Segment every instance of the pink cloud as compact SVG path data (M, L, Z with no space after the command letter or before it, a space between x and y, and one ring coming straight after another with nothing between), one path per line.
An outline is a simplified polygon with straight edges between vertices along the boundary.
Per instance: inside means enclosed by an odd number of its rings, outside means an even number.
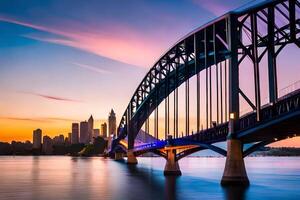
M65 121L72 122L77 121L79 120L65 118L49 117L41 117L33 118L21 117L17 117L3 116L5 117L0 117L0 119L9 120L19 121L23 121L40 122L45 122L45 123L57 121Z
M82 103L82 101L73 99L66 98L62 97L47 95L33 92L26 92L22 91L21 93L28 94L44 98L50 100L61 101L74 102L78 102Z
M112 72L102 69L101 69L98 67L93 66L85 64L79 63L70 63L81 68L85 69L101 74L109 74Z
M0 16L0 21L14 24L57 35L62 37L60 38L56 38L38 35L25 35L25 37L32 39L76 48L87 52L106 57L111 59L138 66L148 67L153 64L163 51L164 50L161 45L162 41L157 41L146 36L128 27L120 25L121 24L110 25L110 27L105 27L106 32L93 30L89 27L84 27L73 22L65 22L69 23L69 27L73 27L73 29L69 29L65 26L60 28L52 28L47 26L43 26L7 17Z
M24 121L39 122L48 122L48 120L43 119L29 118L15 117L0 117L0 119L10 120L19 121Z

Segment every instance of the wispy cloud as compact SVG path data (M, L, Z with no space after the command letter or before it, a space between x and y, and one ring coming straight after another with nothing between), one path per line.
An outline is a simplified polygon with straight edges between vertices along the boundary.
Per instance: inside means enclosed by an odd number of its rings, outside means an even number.
M225 5L224 1L218 0L193 0L194 3L200 7L207 10L208 11L216 16L220 16L224 14L232 9L230 6Z
M21 91L20 93L28 94L44 98L50 100L60 101L73 102L82 103L83 101L73 99L62 97L49 95L33 92Z
M39 122L41 122L45 123L61 121L74 122L79 120L65 118L51 117L37 117L33 118L21 117L2 116L1 118L0 116L0 119L6 120L21 121Z
M85 64L79 63L73 62L75 63L70 63L78 67L85 69L101 74L111 74L111 72L107 70L101 69L97 67Z
M68 21L63 22L73 28L68 28L68 26L62 27L52 27L45 25L39 25L5 16L0 16L0 21L27 27L35 30L53 34L59 37L56 37L38 33L23 35L23 37L46 42L72 47L78 49L104 57L106 57L121 62L137 66L144 66L149 67L162 51L163 50L162 46L155 45L155 43L159 44L163 41L157 42L152 38L150 38L129 27L124 26L120 24L113 24L100 30L96 31L87 27L83 27L84 25Z
M30 118L14 117L0 117L0 119L8 120L19 121L24 121L39 122L49 122L48 120L35 118Z

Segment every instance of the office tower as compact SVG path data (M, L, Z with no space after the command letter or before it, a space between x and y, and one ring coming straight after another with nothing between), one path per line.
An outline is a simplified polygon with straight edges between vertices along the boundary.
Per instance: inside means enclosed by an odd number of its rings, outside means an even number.
M86 121L82 122L80 122L80 143L88 144L89 142L88 127L88 122Z
M75 144L79 143L79 124L77 123L72 123L72 133L71 140L71 144Z
M102 125L101 123L101 134L103 138L104 138L108 137L107 132L107 124L105 121Z
M92 116L92 114L88 120L88 132L89 142L91 142L93 138L93 130L94 120Z
M42 131L41 129L37 129L33 131L33 148L35 149L39 149L41 148L42 136Z
M53 138L53 144L56 145L63 145L65 143L64 136L65 135L60 134L62 135L56 136Z
M116 134L116 116L114 110L113 112L113 108L109 114L108 121L108 133L110 138L113 134L114 137Z
M98 129L94 129L93 132L93 134L94 132L93 137L96 138L100 136L100 130Z
M67 136L68 140L68 143L71 144L72 137L72 133L68 133L68 138Z
M64 136L65 135L61 134L59 136L59 142L60 144L64 144L65 140L64 141Z
M43 140L42 149L43 153L47 155L51 155L53 152L53 143L52 139L48 136L43 136Z

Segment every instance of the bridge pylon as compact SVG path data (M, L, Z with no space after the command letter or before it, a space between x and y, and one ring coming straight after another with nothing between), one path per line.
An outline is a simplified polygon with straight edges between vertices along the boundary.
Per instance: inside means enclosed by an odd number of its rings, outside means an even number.
M176 159L176 149L172 149L174 148L167 150L166 151L167 155L166 160L166 164L164 170L164 175L172 175L179 176L181 175L181 171L177 160Z
M228 139L227 142L227 155L225 167L223 175L221 182L221 185L249 185L249 181L247 175L243 157L242 148L242 144L240 140L234 139Z
M114 159L117 160L123 160L124 156L124 153L120 152L115 152L115 156Z
M138 163L136 156L134 154L133 150L128 150L127 153L127 164L133 164L133 165Z
M172 137L170 134L168 137L168 144L165 148L166 154L166 164L164 170L164 175L169 176L167 175L179 176L181 175L181 171L179 166L178 161L176 158L177 148L173 146L172 145Z

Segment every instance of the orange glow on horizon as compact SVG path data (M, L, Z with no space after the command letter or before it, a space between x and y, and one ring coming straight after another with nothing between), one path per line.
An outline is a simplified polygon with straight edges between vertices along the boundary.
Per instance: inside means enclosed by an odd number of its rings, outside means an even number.
M62 134L66 137L67 137L69 132L71 132L71 126L72 122L68 121L46 122L31 122L19 120L5 120L1 119L0 122L0 142L4 142L19 141L23 141L21 142L27 141L27 140L32 142L32 138L33 130L37 129L38 128L42 129L42 136L46 135L52 138L55 136ZM94 126L95 130L96 128L100 129L100 124L104 122L106 120L95 120L94 122ZM78 121L74 121L74 122L79 123Z

